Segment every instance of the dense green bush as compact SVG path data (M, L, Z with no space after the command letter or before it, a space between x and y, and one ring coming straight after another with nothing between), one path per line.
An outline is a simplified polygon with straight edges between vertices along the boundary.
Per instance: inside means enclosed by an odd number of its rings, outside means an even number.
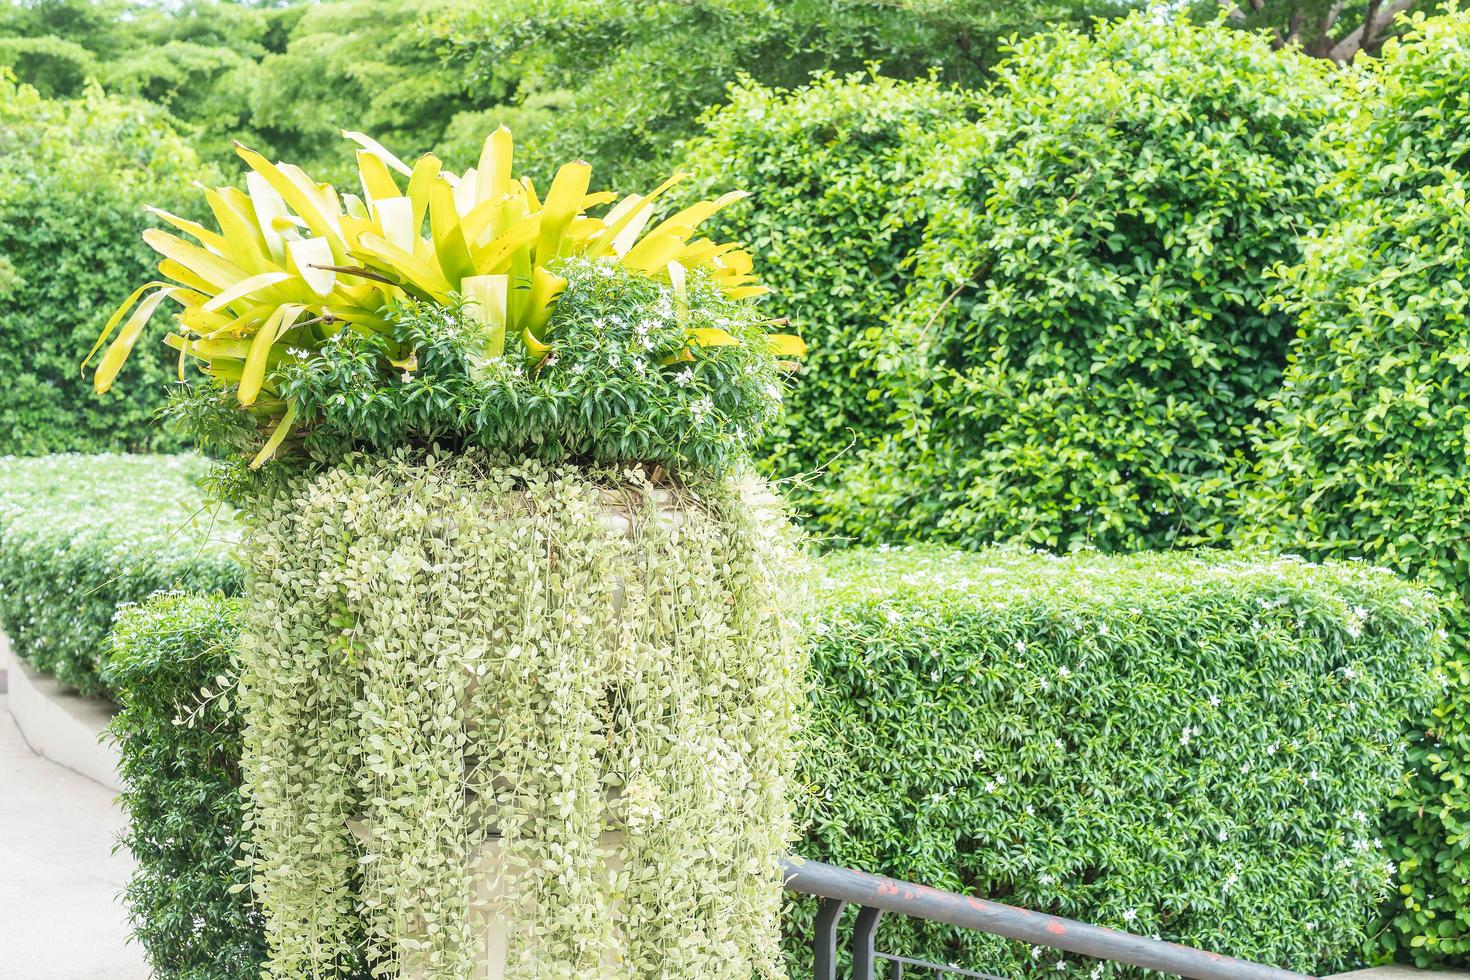
M119 299L149 272L151 252L138 240L146 203L172 209L202 172L197 159L160 110L145 103L110 99L91 89L75 101L50 101L0 71L0 254L6 261L0 272L0 372L7 380L6 396L0 404L0 453L29 455L63 451L121 451L177 447L177 440L149 422L174 371L174 357L157 345L128 365L123 379L139 398L99 397L84 383L77 365Z
M781 476L814 471L830 462L852 443L865 444L880 428L890 410L878 397L886 381L863 355L892 310L903 301L911 271L907 267L923 236L923 213L915 186L931 160L929 145L940 131L964 121L973 108L973 97L930 80L904 82L878 76L826 77L794 91L768 89L748 80L731 90L729 103L709 113L703 135L687 147L685 167L708 184L716 181L751 190L751 200L721 214L715 224L723 236L743 241L764 256L763 279L775 292L774 308L790 318L811 346L799 379L786 400L786 416L764 448L766 471Z
M1255 484L1248 488L1247 517L1256 537L1272 546L1320 557L1361 556L1419 577L1447 599L1453 650L1447 671L1453 686L1413 735L1414 784L1401 800L1390 835L1403 884L1384 940L1394 954L1421 963L1470 964L1470 604L1470 544L1464 521L1470 504L1470 373L1470 105L1463 80L1470 74L1470 11L1417 20L1403 43L1390 42L1364 79L1364 112L1342 125L1351 140L1348 171L1335 197L1354 204L1346 217L1309 241L1302 264L1284 273L1284 302L1299 324L1288 373L1261 433L1261 459Z
M116 607L123 602L143 600L155 591L173 589L205 592L236 589L241 574L230 553L234 530L231 517L208 505L193 484L203 466L193 457L63 455L36 459L0 458L0 625L12 639L16 654L64 683L87 692L103 691L107 684L98 667Z
M1434 605L1424 594L1381 570L1361 564L1323 565L1222 556L1057 557L1012 551L895 550L840 553L826 562L813 652L817 687L812 742L804 759L813 821L800 851L808 856L1305 971L1327 971L1361 964L1375 902L1389 889L1389 852L1379 840L1379 818L1404 769L1401 726L1431 695L1431 664L1443 634ZM1057 959L973 933L921 928L896 917L879 927L879 946L1006 975L1054 970ZM804 934L809 907L790 921Z
M1138 15L1100 28L1094 38L1063 30L1018 42L988 93L982 116L932 148L923 194L933 200L910 302L896 312L885 338L895 358L914 357L926 366L926 384L894 391L908 425L875 448L826 499L842 529L861 539L930 538L975 545L1001 538L1063 550L1089 543L1105 550L1156 547L1217 537L1228 516L1223 486L1232 459L1246 448L1255 402L1278 384L1292 327L1288 314L1262 311L1270 265L1299 256L1296 234L1312 226L1327 203L1315 194L1331 165L1313 141L1335 108L1323 63L1222 26L1193 27Z
M161 980L232 980L257 975L265 951L259 917L239 888L249 876L238 866L242 816L238 795L241 743L234 697L236 621L232 600L204 595L166 595L120 611L104 663L121 709L110 727L119 744L129 823L122 840L137 864L125 894L135 937L149 957L153 975Z

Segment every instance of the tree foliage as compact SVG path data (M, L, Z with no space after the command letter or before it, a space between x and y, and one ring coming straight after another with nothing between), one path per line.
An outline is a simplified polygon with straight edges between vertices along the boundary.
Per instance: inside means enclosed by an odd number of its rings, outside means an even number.
M944 80L969 85L988 77L1003 36L1034 31L1055 20L1086 28L1092 15L1114 16L1136 5L1128 0L1053 0L1040 4L967 0L656 0L514 0L496 0L438 23L449 57L493 88L505 91L508 105L538 107L529 121L530 152L541 162L583 156L614 177L614 185L643 183L677 160L676 142L698 132L697 118L705 107L721 102L727 85L742 74L767 87L788 88L804 84L815 71L849 74L875 62L894 77L921 78L936 69Z
M0 8L0 62L49 97L78 97L90 78L110 93L147 101L168 110L183 126L206 159L221 164L230 157L232 139L311 165L336 163L340 129L376 132L406 153L420 153L437 146L455 115L492 105L495 93L443 68L438 42L426 28L429 18L445 16L458 0L335 0L329 3L260 7L218 0L191 0L180 5L139 5L116 0L33 0ZM342 176L346 169L338 166L326 176Z
M1323 62L1273 49L1261 36L1135 15L1086 36L1067 29L1018 41L975 124L953 128L918 179L929 212L909 299L891 317L880 338L890 363L919 365L894 374L902 427L879 442L823 500L839 529L860 539L931 538L973 545L1004 537L1063 551L1089 543L1109 551L1214 539L1230 520L1226 487L1231 462L1250 445L1246 433L1257 399L1278 384L1292 327L1288 314L1262 310L1271 265L1298 257L1297 235L1313 226L1327 205L1316 193L1332 164L1315 139L1336 107Z
M1463 80L1470 76L1470 15L1453 9L1441 18L1416 17L1403 41L1391 40L1365 74L1361 113L1341 123L1349 160L1335 196L1351 205L1345 215L1309 240L1301 263L1282 272L1282 301L1299 325L1289 368L1260 433L1260 462L1247 493L1247 523L1261 543L1318 557L1361 556L1420 578L1447 599L1453 648L1446 670L1450 685L1435 710L1416 728L1410 757L1415 777L1388 827L1402 881L1384 938L1388 951L1421 964L1470 964L1470 860L1464 845L1470 817L1470 549L1463 520L1470 502L1470 220L1470 103Z
M1247 30L1268 32L1276 47L1295 46L1311 56L1347 63L1362 54L1376 57L1386 40L1401 30L1396 18L1405 11L1428 8L1433 4L1419 0L1239 0L1200 0L1195 7L1205 18L1214 18L1223 10L1228 24Z
M769 89L748 79L730 90L728 103L710 112L701 135L686 147L684 164L704 186L730 183L751 190L751 199L726 210L715 223L720 234L745 242L763 256L763 280L773 289L772 307L791 319L811 347L787 398L785 416L762 448L763 464L772 475L785 476L839 468L850 445L865 443L879 432L889 410L880 396L891 383L865 355L892 309L903 301L911 276L908 266L923 237L925 212L917 180L932 160L930 142L977 111L978 101L973 95L930 79L906 82L879 75L822 76L798 90ZM799 493L802 506L812 502L811 494ZM824 483L832 478L825 474L810 478Z
M193 180L210 175L163 112L147 103L110 97L91 87L75 99L53 100L0 72L0 300L0 371L7 380L6 396L0 403L0 454L35 454L60 451L172 449L179 443L150 422L174 373L174 360L161 346L148 350L127 366L121 380L138 393L132 400L94 395L78 371L78 352L85 352L121 293L148 274L149 254L137 234L148 221L144 206L178 207Z

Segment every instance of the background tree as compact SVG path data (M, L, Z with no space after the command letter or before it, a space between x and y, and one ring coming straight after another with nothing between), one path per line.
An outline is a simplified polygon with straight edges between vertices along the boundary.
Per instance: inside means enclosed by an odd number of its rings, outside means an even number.
M941 80L974 87L989 77L1003 36L1030 33L1055 20L1086 28L1093 16L1114 16L1140 4L1137 0L1053 0L1039 5L1018 2L984 3L976 0L613 0L497 0L438 20L434 28L453 63L503 95L508 106L535 106L541 111L523 121L533 125L518 133L532 160L584 157L615 186L638 186L677 161L677 142L698 133L698 118L705 107L723 102L727 85L742 73L765 87L790 88L805 84L815 70L846 74L878 62L887 76L916 79L937 71Z
M1401 13L1430 6L1422 0L1288 0L1206 0L1197 7L1206 16L1215 16L1222 8L1230 25L1252 30L1268 30L1277 48L1294 44L1310 55L1342 63L1351 61L1359 54L1377 55L1385 41L1399 31L1394 19Z
M1347 147L1345 172L1336 199L1347 203L1346 213L1308 241L1301 263L1282 272L1282 300L1298 325L1287 374L1259 434L1259 463L1246 495L1245 530L1252 543L1315 558L1363 558L1419 578L1446 602L1451 643L1440 704L1411 730L1410 779L1382 835L1392 844L1401 886L1388 910L1382 942L1395 956L1422 964L1470 965L1470 859L1465 846L1470 799L1470 548L1464 518L1470 506L1470 288L1470 105L1464 82L1470 75L1470 15L1453 7L1447 17L1415 17L1403 42L1391 39L1365 73L1361 111L1336 126Z
M125 368L130 386L148 394L132 400L98 397L82 377L78 365L107 316L151 267L154 255L139 239L147 202L181 211L192 181L208 173L161 109L144 102L107 96L93 87L77 99L51 100L0 71L0 257L0 369L7 381L7 395L0 407L0 455L76 451L176 449L180 443L150 421L174 372L174 359L163 345L150 344Z
M1021 40L999 71L976 123L953 128L915 175L930 209L909 298L889 319L880 338L893 363L919 365L899 374L889 400L900 407L901 427L872 448L823 499L839 529L860 539L929 538L979 546L999 538L1064 551L1089 544L1108 550L1133 550L1217 539L1231 519L1227 485L1234 458L1246 449L1256 400L1278 384L1293 324L1283 311L1262 312L1271 265L1299 257L1297 236L1320 220L1327 202L1316 192L1333 165L1315 141L1337 106L1325 62L1271 48L1264 37L1212 25L1197 27L1138 14L1104 27L1092 39L1069 29Z

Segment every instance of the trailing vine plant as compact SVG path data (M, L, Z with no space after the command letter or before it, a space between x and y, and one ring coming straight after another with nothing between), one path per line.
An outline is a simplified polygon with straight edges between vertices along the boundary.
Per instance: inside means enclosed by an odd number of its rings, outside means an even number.
M249 887L266 923L268 978L360 976L455 980L494 974L500 957L511 977L779 977L779 861L793 833L787 792L805 665L794 626L801 603L800 553L777 500L746 469L746 448L780 412L783 374L805 346L758 311L751 258L735 245L695 237L695 226L740 195L697 203L652 224L653 203L678 177L648 195L588 194L586 164L563 166L542 201L529 181L511 178L510 134L489 136L479 170L447 175L430 155L409 166L357 133L363 197L347 195L245 149L247 186L206 192L219 230L168 214L163 218L198 242L150 231L164 278L133 293L98 337L96 387L105 391L159 304L176 300L181 381L197 365L168 414L225 459L213 487L242 506L246 574L238 686Z
M787 615L794 550L774 499L754 480L714 480L688 486L656 488L639 472L514 462L481 454L420 455L406 451L389 457L358 456L320 474L297 479L259 503L250 518L240 704L247 720L243 771L253 810L251 867L270 933L270 976L334 977L352 960L359 919L367 932L366 957L380 976L469 977L482 943L472 906L514 919L509 961L513 976L779 977L777 865L791 830L787 782L805 664ZM474 873L488 862L503 877L504 892L488 900Z

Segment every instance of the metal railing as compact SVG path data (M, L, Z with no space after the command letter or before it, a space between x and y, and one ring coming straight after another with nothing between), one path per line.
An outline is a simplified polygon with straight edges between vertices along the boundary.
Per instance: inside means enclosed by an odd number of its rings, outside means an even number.
M1309 980L1305 975L1137 935L849 869L793 857L783 862L786 889L819 898L814 941L814 980L837 980L838 925L848 904L859 908L850 941L853 980L875 980L880 963L886 963L888 980L901 979L907 966L943 974L999 980L988 975L875 950L876 927L885 912L939 922L1040 946L1199 980Z

